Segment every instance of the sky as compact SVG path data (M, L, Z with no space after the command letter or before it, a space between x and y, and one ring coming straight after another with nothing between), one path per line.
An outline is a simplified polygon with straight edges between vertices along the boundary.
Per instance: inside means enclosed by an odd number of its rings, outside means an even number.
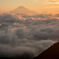
M10 11L20 6L24 6L31 10L35 11L39 13L59 13L59 0L0 0L0 10L5 10Z

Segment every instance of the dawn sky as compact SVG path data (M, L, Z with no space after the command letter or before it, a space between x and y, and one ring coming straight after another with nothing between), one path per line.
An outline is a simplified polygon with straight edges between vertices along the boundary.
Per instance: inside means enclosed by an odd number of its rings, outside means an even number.
M0 9L4 10L2 9L4 9L9 11L14 9L20 6L24 6L30 9L31 10L35 11L40 13L41 12L47 13L45 12L50 13L59 13L59 0L0 0Z

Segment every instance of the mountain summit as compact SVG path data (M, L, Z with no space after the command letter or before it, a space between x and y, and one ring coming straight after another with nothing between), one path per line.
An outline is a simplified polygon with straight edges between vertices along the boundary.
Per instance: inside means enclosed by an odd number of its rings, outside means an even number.
M19 7L14 10L17 11L17 10L20 11L29 11L26 7L22 6Z
M37 13L32 11L27 8L23 6L21 6L15 9L16 10L11 11L11 13L19 16L20 15L28 15L26 16L36 15Z

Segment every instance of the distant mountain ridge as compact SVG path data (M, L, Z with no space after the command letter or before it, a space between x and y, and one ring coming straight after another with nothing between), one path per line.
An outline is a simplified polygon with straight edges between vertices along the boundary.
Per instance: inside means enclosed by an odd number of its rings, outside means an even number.
M34 12L23 6L21 6L15 9L16 10L11 11L12 14L21 15L28 15L29 16L37 14L38 13Z
M56 18L56 16L54 16L52 14L40 14L30 10L29 9L23 6L21 6L11 11L7 12L5 14L9 14L19 19L19 20L47 20L47 19L50 20L50 19L58 19L58 18ZM1 14L1 11L0 11L0 14ZM59 16L57 15L57 16Z

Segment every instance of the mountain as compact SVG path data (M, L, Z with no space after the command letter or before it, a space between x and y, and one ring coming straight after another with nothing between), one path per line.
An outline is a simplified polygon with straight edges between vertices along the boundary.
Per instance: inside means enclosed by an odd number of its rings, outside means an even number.
M57 43L56 43L49 48L43 52L38 56L32 59L59 59L59 42Z
M21 6L15 9L16 10L11 11L11 13L19 16L20 15L25 15L29 16L37 14L38 13L34 12L23 6Z

